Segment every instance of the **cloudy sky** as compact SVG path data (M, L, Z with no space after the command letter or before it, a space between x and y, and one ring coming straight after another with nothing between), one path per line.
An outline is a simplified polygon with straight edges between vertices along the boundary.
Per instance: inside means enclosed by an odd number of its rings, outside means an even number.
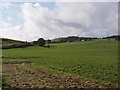
M74 36L78 36L82 37L83 36L100 37L114 35L118 34L118 3L116 2L88 2L61 2L50 2L30 3L25 3L15 2L13 3L1 3L0 5L0 9L2 12L2 14L0 14L0 37L15 39L19 40L30 41L37 40L38 38L51 39L59 37Z

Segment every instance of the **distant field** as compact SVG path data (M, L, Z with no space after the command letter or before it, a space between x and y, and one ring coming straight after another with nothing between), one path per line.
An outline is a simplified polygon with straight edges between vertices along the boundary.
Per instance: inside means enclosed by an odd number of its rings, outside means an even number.
M12 61L32 61L32 65L37 67L41 67L45 69L53 71L59 73L66 73L71 74L82 77L83 78L95 81L99 81L105 83L111 83L117 85L118 81L118 42L114 40L101 40L103 39L99 40L80 42L63 43L57 44L50 44L51 47L49 48L45 48L37 46L33 46L25 48L7 49L3 50L3 56L7 58L3 58L3 62Z

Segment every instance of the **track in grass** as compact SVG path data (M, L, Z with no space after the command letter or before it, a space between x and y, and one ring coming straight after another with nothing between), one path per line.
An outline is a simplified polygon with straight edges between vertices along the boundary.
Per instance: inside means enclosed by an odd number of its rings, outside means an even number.
M23 88L92 88L90 87L95 88L109 88L113 87L111 88L118 87L114 85L107 83L109 84L103 84L99 82L95 82L87 80L84 79L79 77L66 74L56 74L50 71L49 71L39 68L34 67L29 64L3 64L4 71L3 72L3 78L7 78L6 82L5 80L4 82L8 84L6 87L5 83L3 86L4 87L10 88L8 87Z

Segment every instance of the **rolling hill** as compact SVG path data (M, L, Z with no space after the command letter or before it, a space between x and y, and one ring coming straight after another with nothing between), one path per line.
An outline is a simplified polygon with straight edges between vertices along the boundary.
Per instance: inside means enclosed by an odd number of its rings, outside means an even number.
M32 46L32 44L22 41L9 39L5 38L1 38L0 40L2 40L0 44L1 44L2 47L0 48L4 49L17 48L29 46Z

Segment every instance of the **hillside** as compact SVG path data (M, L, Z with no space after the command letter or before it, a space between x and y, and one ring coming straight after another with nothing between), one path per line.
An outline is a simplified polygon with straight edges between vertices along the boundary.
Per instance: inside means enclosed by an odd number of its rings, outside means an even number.
M56 38L51 40L51 43L62 43L69 42L82 41L89 41L99 39L101 38L93 37L85 37L71 36L67 36L69 37L64 37ZM112 36L102 37L102 39L112 39L119 40L120 42L120 35L114 35Z
M15 40L4 38L0 38L0 40L2 40L3 47L4 46L6 46L14 44L17 44L26 43L22 41Z
M23 41L15 40L4 38L0 38L0 40L2 40L2 42L0 42L0 43L2 47L2 49L4 49L17 48L22 47L31 46L31 44Z
M88 41L98 39L100 38L92 37L85 37L71 36L67 36L69 37L64 37L52 39L51 42L52 43L60 43L69 42L82 41Z
M69 42L82 41L89 41L99 39L101 38L93 37L83 37L73 36L69 36L67 37L63 37L55 38L51 40L47 39L49 40L46 40L46 43L49 43L47 42L52 43L62 43ZM2 43L3 48L5 46L9 46L15 44L23 44L27 43L27 42L16 40L9 39L5 38L0 38L0 40L2 40L2 42L0 42L1 45ZM104 37L101 39L115 39L120 41L120 35L115 35L111 36ZM38 42L36 41L34 41L29 43L32 43L37 44L33 42Z

